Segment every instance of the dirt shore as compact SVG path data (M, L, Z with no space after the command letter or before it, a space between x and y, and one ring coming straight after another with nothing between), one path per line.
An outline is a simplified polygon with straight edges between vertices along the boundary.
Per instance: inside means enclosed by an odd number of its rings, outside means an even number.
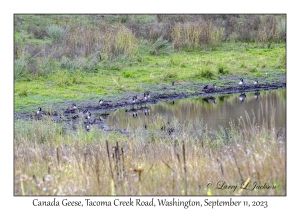
M213 95L238 93L258 91L276 89L282 88L286 88L286 75L282 74L280 77L280 82L276 81L272 82L266 82L258 85L254 85L250 80L244 80L246 85L240 86L235 84L233 85L229 84L222 87L218 87L215 89L207 90L203 90L205 83L181 82L175 82L174 87L170 84L169 86L153 85L146 88L150 91L150 97L146 103L149 104L153 104L157 103L161 101L171 101L180 99L184 98L197 97L205 97ZM105 101L106 100L111 101L104 105L99 104L100 97L98 98L92 98L88 100L84 101L67 101L64 103L60 103L48 105L40 105L47 107L56 107L52 109L52 113L64 113L65 116L69 114L64 110L73 103L75 103L79 110L84 110L86 109L92 112L102 112L131 106L130 100L134 95L142 96L144 92L140 93L127 92L122 94L117 97L106 97ZM21 112L15 112L14 115L15 120L18 119L32 119L34 114L37 110L38 105L35 110L33 106L33 111ZM239 77L236 77L237 82ZM231 80L234 78L230 78Z

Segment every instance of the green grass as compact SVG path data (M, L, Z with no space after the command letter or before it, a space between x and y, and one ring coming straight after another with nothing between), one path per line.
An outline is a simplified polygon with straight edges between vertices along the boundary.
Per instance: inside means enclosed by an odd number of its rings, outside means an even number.
M186 52L182 51L176 52L170 55L164 55L158 56L146 54L140 54L133 59L117 61L110 64L112 66L118 66L118 68L112 68L100 62L96 73L91 73L79 71L72 72L56 70L56 73L45 78L39 77L28 80L24 79L15 80L15 110L19 111L27 105L61 102L65 100L88 100L94 97L100 97L103 95L115 95L130 92L142 91L151 84L154 85L174 81L208 82L212 80L217 81L219 77L227 77L239 75L246 75L249 77L264 77L267 71L268 75L267 81L276 81L277 74L286 72L285 65L285 44L273 44L271 49L262 48L257 44L253 43L248 45L248 50L244 49L242 43L225 43L215 51L206 52L202 51L196 52Z

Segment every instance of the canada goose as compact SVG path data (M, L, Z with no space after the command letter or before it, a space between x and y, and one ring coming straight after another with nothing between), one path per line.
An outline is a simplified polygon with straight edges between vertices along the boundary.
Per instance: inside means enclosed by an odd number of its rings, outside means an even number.
M112 101L105 101L101 99L99 100L99 104L103 106L104 104L104 106L108 105L110 104L108 103Z
M254 93L254 98L257 100L260 94L258 91Z
M244 100L245 100L246 96L246 95L247 94L243 93L239 95L239 99L241 102L242 104Z
M75 112L75 111L77 108L75 103L72 104L72 105L68 107L66 111L69 112Z
M42 116L42 115L46 115L47 114L45 110L44 110L40 107L39 107L37 112L35 114L35 119L41 120Z
M203 86L205 87L201 90L204 91L211 91L216 90L216 87L217 89L215 82L213 85L209 85Z
M129 114L133 114L131 115L135 118L139 117L138 116L137 117L138 113L137 109L136 109L133 108L129 110L127 109L124 111L128 113Z
M209 97L202 99L208 103L215 103L216 105L216 98L211 96Z
M146 93L143 94L145 95L138 97L136 96L137 101L140 103L146 103L147 99Z
M40 107L39 107L37 112L35 113L38 115L46 115L46 111L44 110Z
M147 99L150 99L150 91L147 91L146 93Z
M90 124L92 124L96 123L97 118L96 120L96 118L91 116L91 112L88 112L87 122Z
M88 131L89 132L91 128L91 124L89 122L85 124L85 128L87 132Z
M176 82L172 81L172 86L166 86L162 88L164 89L174 89L174 85L175 83Z
M79 112L80 117L83 117L81 118L87 119L89 115L89 113L87 109L86 110Z
M134 108L134 104L135 105L137 101L136 96L133 96L132 99L129 100L124 103L132 105L132 108Z
M245 84L242 78L240 78L239 86L243 86Z
M258 85L258 81L259 80L255 79L254 84L256 87Z

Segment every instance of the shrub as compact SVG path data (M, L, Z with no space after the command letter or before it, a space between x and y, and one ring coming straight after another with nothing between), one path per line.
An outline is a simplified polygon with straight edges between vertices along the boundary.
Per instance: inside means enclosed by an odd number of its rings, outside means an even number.
M120 25L116 27L108 29L107 30L104 34L99 42L104 43L101 46L103 52L108 55L110 59L122 55L130 57L136 54L136 53L138 49L138 41L135 36L130 29L129 29L124 26Z
M224 69L227 67L223 64L218 64L217 69L218 69L218 73L224 75L229 73L229 71Z
M178 76L177 72L166 71L162 76L162 80L165 81L167 81L177 78Z
M65 30L60 26L56 25L53 24L53 25L48 26L46 30L46 32L48 35L48 36L54 40L61 40L63 39L65 34Z
M23 85L21 88L21 89L18 95L21 97L24 96L25 98L28 94L28 90L27 85Z
M152 46L151 49L151 53L155 55L168 55L172 53L173 52L173 48L171 44L168 40L165 40L161 37L159 37Z
M72 69L73 67L73 63L72 62L68 57L64 56L61 58L60 64L61 68L66 69Z
M207 67L206 67L200 71L200 76L204 78L211 79L213 79L214 75L212 71Z
M124 77L127 78L135 78L135 75L134 77L133 73L126 71L124 71L123 74Z
M21 58L14 61L14 79L20 79L26 75L27 73L27 61L25 59Z
M73 72L72 75L71 79L71 83L75 84L79 84L83 82L83 73L79 70L77 70Z
M64 87L69 85L70 84L69 77L68 73L65 71L58 71L57 75L56 73L56 78L55 80L56 84L60 87Z

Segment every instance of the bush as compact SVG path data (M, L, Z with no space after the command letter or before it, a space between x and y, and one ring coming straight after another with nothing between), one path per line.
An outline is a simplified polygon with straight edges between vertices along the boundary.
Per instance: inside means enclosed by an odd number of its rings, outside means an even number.
M135 78L135 75L134 77L133 73L126 71L125 71L122 73L125 78Z
M65 34L65 30L60 26L56 25L51 25L47 27L46 32L50 38L52 38L54 40L61 40L63 39Z
M151 49L151 53L155 55L168 55L172 53L173 52L173 48L171 44L168 40L165 40L161 37L159 37L152 46Z
M26 97L28 94L28 90L27 85L23 85L21 88L21 89L18 95L21 97Z
M67 72L65 71L60 71L56 74L56 78L55 80L56 84L60 87L64 87L70 85L69 76Z
M224 69L227 67L223 64L218 64L217 69L218 69L218 73L222 75L228 74L229 72L229 71Z
M25 59L21 58L14 61L14 79L20 79L24 77L27 73L27 63Z
M205 69L204 67L203 71L202 69L200 73L201 77L209 79L213 79L214 75L215 74L211 71L212 70L206 67Z
M65 56L64 55L61 59L60 64L61 68L66 69L72 69L73 68L73 64L71 60Z
M162 79L163 81L167 81L175 79L178 77L178 74L175 72L168 71L166 72L162 75Z

